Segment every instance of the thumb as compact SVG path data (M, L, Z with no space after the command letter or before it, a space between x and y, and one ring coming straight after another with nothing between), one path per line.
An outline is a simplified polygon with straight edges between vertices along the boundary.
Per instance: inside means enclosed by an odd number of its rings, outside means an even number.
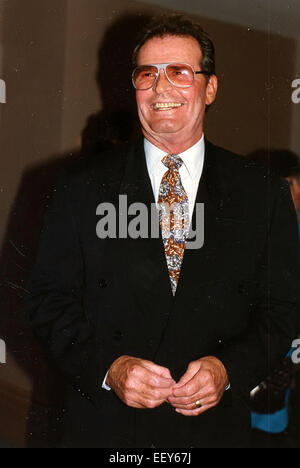
M193 362L189 364L185 373L184 374L176 384L174 387L175 389L183 386L192 379L197 372L198 372L201 367L201 363L197 362Z
M164 367L160 367L159 372L161 376L169 379L172 379L172 377L169 369Z

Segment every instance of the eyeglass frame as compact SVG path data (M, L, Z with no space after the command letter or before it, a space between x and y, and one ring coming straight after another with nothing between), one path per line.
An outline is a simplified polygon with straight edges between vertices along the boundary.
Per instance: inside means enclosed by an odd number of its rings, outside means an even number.
M208 72L199 70L200 71L195 71L193 66L189 64L182 62L170 62L170 63L148 64L146 64L135 67L132 73L132 82L135 89L139 91L145 91L150 89L154 87L157 83L160 74L160 70L163 69L166 78L172 86L178 87L181 88L187 88L192 87L195 81L195 75L198 74L202 74L207 76L211 76ZM167 74L166 70L167 66L172 65L185 65L191 68L193 72L194 76L193 82L189 85L175 85L170 79ZM147 88L142 89L135 86L134 79L134 74L138 68L142 67L146 67L147 66L153 66L157 68L157 74L155 79L152 85Z

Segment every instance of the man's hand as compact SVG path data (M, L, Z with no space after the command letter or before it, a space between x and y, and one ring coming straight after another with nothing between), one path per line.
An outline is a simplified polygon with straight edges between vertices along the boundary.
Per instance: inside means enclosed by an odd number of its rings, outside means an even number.
M218 404L224 392L225 387L228 383L228 377L224 366L218 359L212 356L208 356L192 362L189 365L186 372L179 381L173 388L173 393L168 399L169 403L175 407L177 412L187 416L197 416ZM202 406L195 407L197 401Z
M106 381L107 385L111 387L121 400L128 406L139 408L154 408L164 403L171 394L175 383L171 376L170 372L167 368L157 365L150 361L140 359L128 356L121 356L112 364L109 370Z

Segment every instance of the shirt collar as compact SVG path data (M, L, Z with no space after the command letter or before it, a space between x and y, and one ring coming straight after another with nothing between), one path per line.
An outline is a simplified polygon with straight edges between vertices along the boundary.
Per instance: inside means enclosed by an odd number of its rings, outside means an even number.
M191 178L196 178L203 166L204 156L204 149L205 145L204 140L204 135L203 133L201 139L194 145L179 155L182 159L185 166ZM160 165L164 165L161 161L166 154L166 152L160 149L144 138L144 146L147 166L150 175L154 173Z

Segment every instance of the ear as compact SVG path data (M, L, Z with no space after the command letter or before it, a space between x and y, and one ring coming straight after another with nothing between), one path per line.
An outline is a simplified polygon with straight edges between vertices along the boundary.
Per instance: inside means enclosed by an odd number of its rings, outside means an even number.
M217 75L211 75L207 84L206 91L206 105L210 105L215 99L217 92L218 84L218 80L216 76Z

